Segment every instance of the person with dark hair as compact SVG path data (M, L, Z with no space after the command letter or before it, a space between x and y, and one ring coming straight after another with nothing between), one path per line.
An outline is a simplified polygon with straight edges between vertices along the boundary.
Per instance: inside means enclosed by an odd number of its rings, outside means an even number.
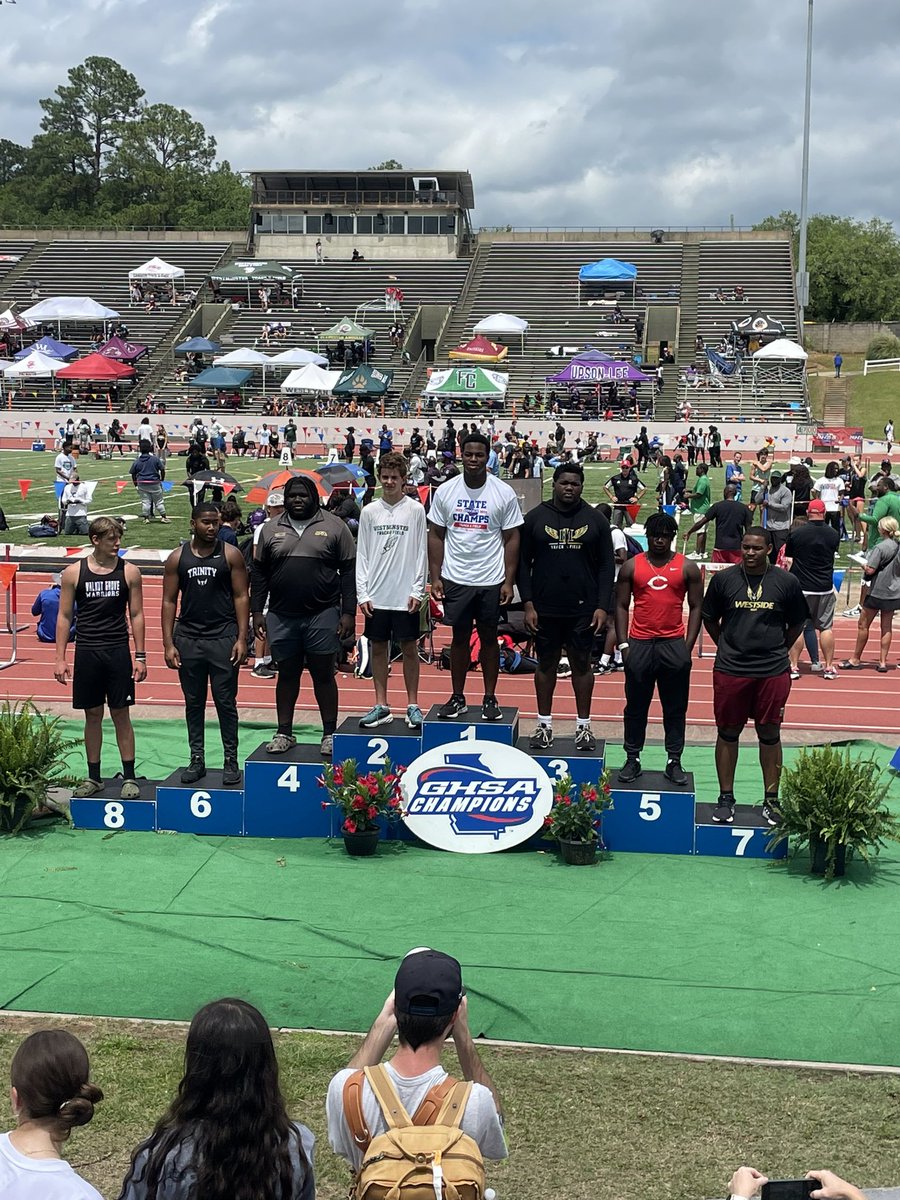
M323 726L320 750L323 757L331 757L333 735L337 726L338 694L335 672L341 641L352 637L355 629L356 589L354 572L356 551L352 533L340 519L321 509L317 487L308 476L295 476L284 486L284 514L261 526L251 569L251 605L255 636L266 636L278 670L276 689L277 732L266 748L269 754L284 754L294 746L293 721L303 667L309 670Z
M607 518L583 500L584 472L579 464L562 464L554 471L552 497L526 513L521 532L518 579L526 630L534 636L538 662L535 678L538 719L530 744L532 749L548 749L553 745L552 706L561 655L564 647L571 669L577 711L575 746L578 751L593 752L596 745L589 721L594 678L591 666L591 651L594 640L605 624L610 605L614 575L613 543Z
M794 495L793 516L806 516L808 504L812 496L813 483L807 464L792 459L790 466L790 472L785 478L785 482Z
M442 484L434 494L429 515L428 553L433 599L445 604L445 619L452 628L451 659L452 696L439 710L439 716L448 720L468 712L464 690L470 659L470 643L473 621L480 640L484 693L481 711L482 721L496 721L502 716L495 692L499 668L498 628L501 608L512 603L519 548L519 528L524 520L513 488L487 472L490 441L479 433L469 433L462 446L463 473Z
M246 1001L229 997L207 1004L193 1017L186 1040L184 1071L176 1095L148 1138L136 1148L118 1200L304 1200L315 1200L313 1167L314 1135L306 1126L289 1120L279 1082L279 1070L271 1033L261 1013Z
M242 527L242 515L240 507L234 499L229 497L222 506L220 510L220 524L217 535L219 540L235 546L238 546L238 534L246 531Z
M785 483L781 472L773 471L770 478L770 486L760 505L765 509L766 528L771 540L770 560L773 565L777 565L778 552L786 543L791 525L793 505L793 494Z
M752 717L759 743L759 754L764 786L763 817L771 827L779 823L778 793L782 762L781 726L791 686L789 653L810 615L798 578L769 562L770 537L765 529L753 526L741 538L741 564L715 574L707 590L702 609L703 625L717 648L713 676L714 715L718 733L715 756L720 793L712 818L715 823L733 824L735 811L734 782L741 732Z
M734 485L724 487L723 500L712 504L686 532L684 540L685 552L691 536L712 521L716 522L716 533L712 559L713 563L739 563L741 556L741 537L752 521L752 516L748 507L737 500Z
M78 1174L63 1157L62 1150L73 1129L88 1124L93 1117L95 1106L103 1100L103 1092L89 1080L89 1062L86 1050L78 1039L64 1029L36 1031L22 1042L13 1057L10 1072L12 1106L17 1124L14 1130L0 1135L0 1196L13 1200L102 1200L100 1194Z
M248 575L244 555L235 547L218 539L220 516L217 504L202 501L193 507L190 525L191 539L170 553L164 571L161 622L166 666L177 671L185 702L185 714L191 762L181 773L181 783L192 784L205 776L205 710L210 689L219 720L224 753L223 786L238 784L242 776L238 761L238 714L237 707L238 671L247 656L247 632L249 625ZM180 594L180 610L175 621Z
M644 744L650 704L656 687L663 712L667 758L665 776L678 787L688 783L681 762L684 746L693 648L700 631L703 588L698 566L671 548L677 536L677 522L668 514L654 513L645 522L648 551L626 561L619 572L616 588L615 631L625 670L624 748L627 760L617 776L620 783L631 783L642 775L640 757ZM683 612L685 597L688 604L688 621L685 627ZM634 609L629 632L629 609L633 599Z
M791 560L789 571L799 581L809 609L811 627L818 635L824 659L823 679L830 681L837 677L833 668L834 638L833 621L836 604L836 595L834 587L834 561L841 537L835 528L826 524L826 501L815 497L808 504L808 520L799 522L789 531L785 547L786 558ZM799 639L790 650L791 679L800 678L799 659L804 639Z
M366 1143L360 1144L351 1127L347 1106L356 1082L361 1084L361 1112L371 1140L387 1128L380 1106L362 1069L379 1065L396 1035L400 1044L392 1059L383 1065L387 1078L407 1113L414 1115L449 1078L440 1061L446 1037L452 1036L463 1078L473 1083L460 1124L463 1132L474 1139L485 1158L499 1160L508 1157L499 1094L480 1057L469 1028L468 1007L459 961L446 954L425 947L410 951L402 961L395 977L394 987L348 1067L338 1072L329 1083L326 1104L329 1140L332 1148L357 1171L363 1160Z
M56 631L56 657L54 676L61 685L73 682L73 708L85 710L85 743L88 777L75 788L75 797L90 797L104 790L100 773L103 712L108 703L123 767L122 799L137 799L140 793L135 778L135 743L129 708L134 704L135 684L146 678L145 628L140 570L132 564L124 562L119 555L123 525L106 516L92 520L88 532L92 553L63 571ZM78 620L73 670L66 663L66 649L77 605ZM135 645L133 665L129 645L128 612Z
M622 459L619 474L610 477L604 484L604 489L614 504L614 512L613 523L619 528L631 523L628 511L628 506L639 501L646 489L644 484L635 471L632 459L626 457Z

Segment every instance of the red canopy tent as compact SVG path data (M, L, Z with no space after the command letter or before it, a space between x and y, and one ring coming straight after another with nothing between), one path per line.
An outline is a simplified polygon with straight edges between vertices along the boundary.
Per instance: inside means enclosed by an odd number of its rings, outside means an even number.
M508 347L495 343L483 335L479 335L474 337L468 342L449 352L448 359L490 362L501 362L508 354Z
M125 365L96 352L75 361L57 372L57 378L93 381L113 381L134 375L135 371L133 367Z

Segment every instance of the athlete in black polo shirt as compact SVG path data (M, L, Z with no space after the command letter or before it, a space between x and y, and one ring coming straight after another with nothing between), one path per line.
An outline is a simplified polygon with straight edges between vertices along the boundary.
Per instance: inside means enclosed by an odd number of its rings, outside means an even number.
M614 502L614 511L613 522L619 529L629 524L627 506L639 500L646 489L634 469L634 464L630 458L624 458L620 467L620 473L609 478L604 485L604 489Z
M76 787L74 795L81 798L98 794L103 788L100 770L103 712L107 703L115 731L123 769L122 799L137 799L140 794L135 778L135 740L128 707L134 704L135 684L146 678L145 632L140 571L120 558L121 526L110 517L97 517L89 526L88 534L92 547L91 555L63 571L56 634L55 678L63 685L73 680L73 707L85 710L85 747L89 777ZM78 615L74 664L71 674L66 661L66 649L76 604ZM127 611L135 644L135 663L131 659Z
M210 687L219 720L224 753L223 785L235 785L242 779L238 761L238 714L236 701L239 667L246 657L249 620L248 574L243 554L236 547L218 539L221 517L218 507L209 501L194 505L191 516L191 540L171 552L165 565L161 620L166 665L178 673L185 700L185 712L191 760L181 775L181 783L192 784L206 775L204 723L207 692ZM180 592L181 606L176 624L176 608Z
M717 648L713 677L714 714L718 732L715 755L720 794L712 820L730 825L734 819L734 780L740 736L748 719L754 719L765 791L762 814L773 827L778 821L777 797L782 763L780 732L784 709L791 687L788 651L799 636L810 612L797 578L768 562L770 542L767 531L756 526L745 533L741 545L741 564L715 574L707 590L702 611L704 625Z

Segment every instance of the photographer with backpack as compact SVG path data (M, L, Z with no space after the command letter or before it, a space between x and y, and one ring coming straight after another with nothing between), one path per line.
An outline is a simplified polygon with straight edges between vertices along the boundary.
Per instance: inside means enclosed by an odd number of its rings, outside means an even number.
M360 1194L376 1180L398 1185L401 1196L432 1189L433 1158L447 1183L453 1183L464 1200L476 1195L471 1186L477 1175L483 1192L482 1156L496 1161L507 1156L499 1097L471 1036L459 961L443 953L426 948L410 951L401 963L390 995L348 1067L332 1077L326 1103L329 1143L359 1173L355 1190ZM447 1035L452 1036L465 1084L450 1078L441 1065L441 1055ZM396 1033L400 1044L391 1061L379 1066ZM413 1171L415 1154L422 1154L427 1161Z

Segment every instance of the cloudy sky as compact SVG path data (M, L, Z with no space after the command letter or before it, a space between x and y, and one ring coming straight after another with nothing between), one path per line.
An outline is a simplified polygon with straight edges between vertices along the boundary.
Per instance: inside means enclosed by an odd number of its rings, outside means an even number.
M528 0L394 0L389 5L355 0L14 0L0 0L0 135L28 144L40 121L39 98L50 95L71 68L90 54L112 57L136 75L149 99L187 108L217 138L220 154L236 168L362 169L394 157L410 168L470 170L476 195L475 224L528 226L745 225L785 208L799 209L807 0ZM810 210L900 221L897 167L900 136L900 0L815 0Z

